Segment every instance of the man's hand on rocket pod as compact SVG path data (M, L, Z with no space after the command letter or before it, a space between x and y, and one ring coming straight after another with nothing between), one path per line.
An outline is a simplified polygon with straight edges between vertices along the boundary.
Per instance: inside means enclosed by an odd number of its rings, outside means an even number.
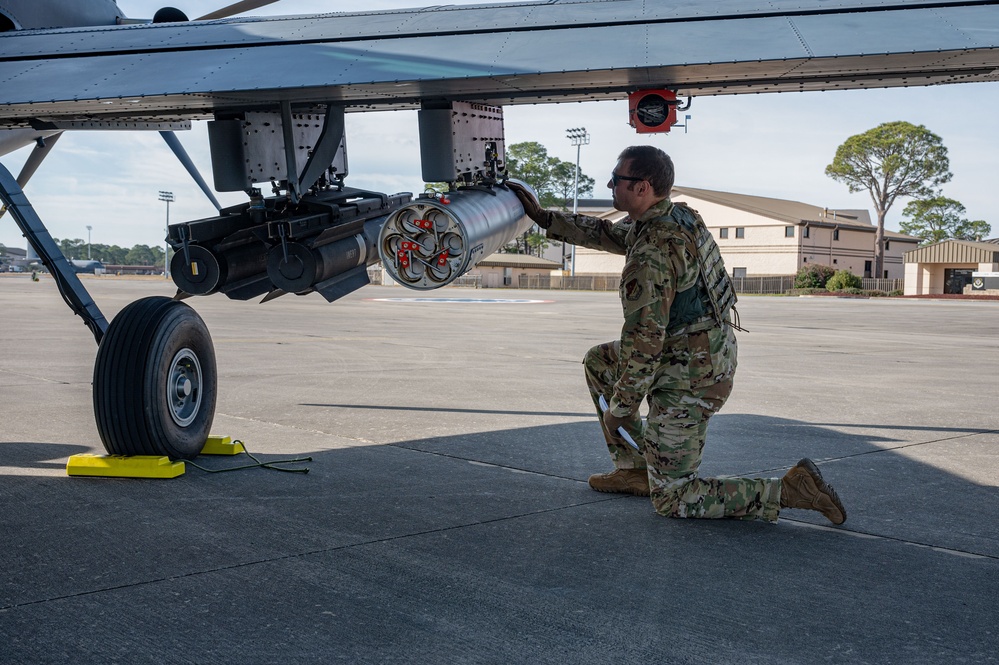
M541 207L537 199L528 190L518 183L510 181L506 181L506 186L515 193L522 204L526 215L542 228L547 229L552 224L549 220L549 213Z

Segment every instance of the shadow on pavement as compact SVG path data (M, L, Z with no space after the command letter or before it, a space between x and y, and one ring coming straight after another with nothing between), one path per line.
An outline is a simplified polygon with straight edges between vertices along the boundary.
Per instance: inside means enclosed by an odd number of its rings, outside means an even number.
M844 527L826 529L819 514L793 510L778 524L662 519L645 499L594 493L584 484L588 474L610 468L593 421L316 451L307 476L256 470L210 475L191 468L180 478L164 481L1 475L4 544L0 552L0 649L6 662L56 662L73 652L76 662L408 662L816 662L985 662L992 657L994 592L999 586L999 552L993 519L999 506L995 490L884 448L914 441L850 434L793 420L723 413L714 419L703 466L704 474L778 475L804 455L823 461L823 470L845 501L851 517ZM43 465L77 448L61 444L0 444L4 467ZM280 446L258 441L252 451L264 460L289 456ZM220 468L235 461L218 457L205 462Z
M65 469L66 459L72 455L91 452L91 448L86 446L67 444L20 442L0 442L0 467L31 469Z

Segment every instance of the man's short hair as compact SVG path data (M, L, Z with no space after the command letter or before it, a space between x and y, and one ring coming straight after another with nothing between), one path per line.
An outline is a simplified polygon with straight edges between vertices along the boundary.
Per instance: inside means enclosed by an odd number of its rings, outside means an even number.
M630 160L630 175L641 178L649 182L657 196L668 196L673 186L675 177L674 166L669 155L655 146L646 145L628 147L619 155L619 160Z

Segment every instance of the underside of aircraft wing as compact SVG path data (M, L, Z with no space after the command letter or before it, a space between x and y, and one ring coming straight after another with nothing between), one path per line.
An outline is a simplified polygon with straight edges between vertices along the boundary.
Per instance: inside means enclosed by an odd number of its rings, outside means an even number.
M617 98L639 88L670 88L685 96L884 87L999 80L999 2L972 1L802 0L759 3L755 9L740 1L651 3L638 0L555 0L550 2L362 13L21 32L0 35L0 127L36 126L45 121L167 118L179 120L208 116L215 112L283 101L339 103L351 110L416 107L433 100L472 100L497 105Z
M643 90L632 119L668 131L674 95L707 95L919 85L999 80L999 0L759 0L755 7L747 0L550 0L542 2L262 19L243 19L54 30L21 30L0 34L0 131L1 152L35 142L20 183L0 164L0 198L58 283L62 295L100 342L94 373L94 406L98 432L109 454L192 458L201 452L212 426L217 386L214 350L205 324L187 304L161 297L144 298L124 308L109 325L20 188L64 129L186 129L192 119L207 118L215 190L247 193L248 202L220 210L217 216L169 225L167 241L174 251L169 267L180 298L221 294L240 301L317 293L331 303L369 283L368 267L379 262L394 281L420 291L451 284L491 252L527 231L532 223L507 176L502 105L615 98ZM449 183L446 192L388 194L348 187L345 111L417 107L423 181ZM65 8L73 0L45 0Z

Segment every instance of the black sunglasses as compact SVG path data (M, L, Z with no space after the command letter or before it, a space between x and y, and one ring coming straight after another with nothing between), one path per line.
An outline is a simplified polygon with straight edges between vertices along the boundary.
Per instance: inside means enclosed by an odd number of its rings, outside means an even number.
M611 178L612 183L616 187L620 181L640 182L646 179L637 177L620 175L612 171Z

